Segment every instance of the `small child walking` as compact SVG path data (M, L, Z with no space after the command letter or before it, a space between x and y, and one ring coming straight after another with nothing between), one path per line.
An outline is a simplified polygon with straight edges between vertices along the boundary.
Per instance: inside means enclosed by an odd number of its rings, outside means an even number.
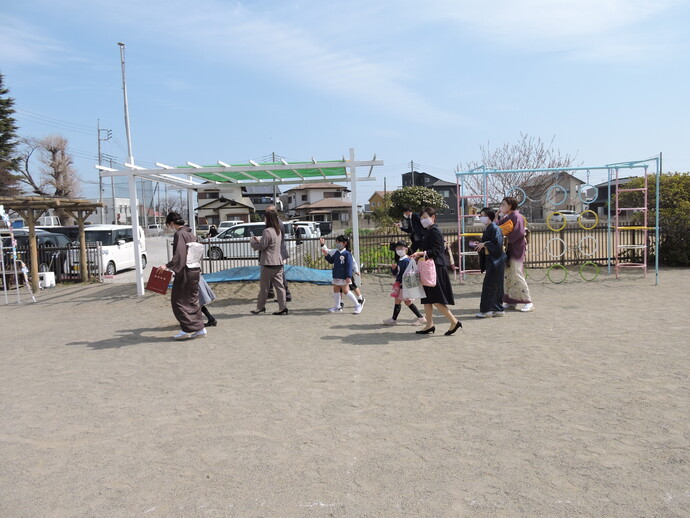
M395 251L398 258L396 264L391 265L392 274L396 276L396 283L400 287L398 296L395 297L395 303L392 317L382 321L387 325L397 325L397 320L401 310L401 306L403 301L408 308L413 312L416 318L413 322L414 326L426 324L426 319L421 314L416 306L411 299L404 300L402 297L402 277L410 262L411 258L407 255L409 250L404 242L398 241L395 245Z
M354 270L353 263L354 263L352 255L347 249L349 242L348 238L343 235L339 235L336 239L336 250L332 255L328 249L323 250L325 260L333 265L332 276L334 306L328 309L330 313L343 312L341 305L341 290L343 295L348 297L354 304L354 314L360 314L362 310L363 306L357 299L355 295L350 289Z
M363 306L367 300L363 296L361 291L359 287L355 281L354 276L360 276L361 280L361 273L357 262L354 256L352 256L353 266L353 277L349 286L351 291L354 291L357 302ZM325 240L322 236L320 239L321 248L324 255L328 254L333 255L336 251L336 249L329 249L325 244ZM340 307L342 308L344 307L344 303L341 298ZM349 247L345 249L349 251ZM342 294L342 287L341 292Z

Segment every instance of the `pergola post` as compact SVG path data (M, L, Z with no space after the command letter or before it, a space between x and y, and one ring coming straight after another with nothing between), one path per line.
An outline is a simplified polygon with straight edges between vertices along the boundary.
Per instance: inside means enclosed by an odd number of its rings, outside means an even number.
M40 282L38 274L38 259L36 233L36 222L46 210L40 209L35 210L30 208L26 212L26 218L29 225L29 241L30 263L30 271L31 287L33 292L36 293L39 291Z
M128 180L129 186L130 202L132 219L133 239L135 259L136 283L138 296L144 296L144 285L141 258L141 245L139 235L140 226L139 221L138 203L136 189L136 177L132 174Z
M362 268L360 261L359 250L360 252L359 243L359 225L357 205L357 177L355 161L355 152L354 148L350 148L350 162L352 165L350 168L350 177L352 189L352 224L353 232L352 253L360 269Z
M194 196L195 192L194 189L189 189L188 187L187 192L188 219L188 226L190 227L193 234L196 235L196 224L194 212Z

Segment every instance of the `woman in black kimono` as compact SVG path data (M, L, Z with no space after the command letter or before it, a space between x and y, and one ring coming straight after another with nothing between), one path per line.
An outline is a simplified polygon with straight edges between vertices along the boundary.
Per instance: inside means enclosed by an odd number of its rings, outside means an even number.
M484 318L504 316L503 302L504 274L507 256L503 249L503 235L501 230L494 222L496 213L491 209L485 206L480 213L480 220L486 227L476 248L479 254L480 270L485 273L482 289L480 304L480 313L476 314L476 318Z
M199 304L199 288L200 268L187 268L187 243L196 242L196 237L178 213L172 212L166 216L166 225L175 231L173 239L173 256L171 261L160 268L166 270L171 270L175 273L171 295L171 303L173 312L181 327L181 331L172 338L180 340L206 336L206 330L204 326L203 317Z
M445 253L445 244L443 236L435 222L436 218L436 210L431 207L425 207L420 215L420 220L425 232L421 247L422 251L415 252L411 257L416 260L422 257L435 260L436 285L432 287L423 287L427 296L420 300L424 306L427 323L425 328L415 333L420 334L436 333L433 323L433 308L435 307L450 321L450 328L444 335L452 335L462 326L461 322L453 315L447 306L455 304L451 285L447 270L448 265Z

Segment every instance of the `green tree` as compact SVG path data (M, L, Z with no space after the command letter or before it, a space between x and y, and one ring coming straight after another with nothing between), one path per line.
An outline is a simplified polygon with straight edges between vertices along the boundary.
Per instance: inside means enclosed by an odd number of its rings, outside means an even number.
M660 239L658 250L660 263L669 266L690 266L690 173L673 173L671 174L662 174L659 180L660 185L659 210ZM656 176L651 174L648 178L648 227L654 227L656 214ZM644 193L640 191L620 193L619 205L623 207L641 207L644 203ZM632 180L624 186L627 189L644 188L644 178L640 177ZM643 222L643 215L638 212L633 215L633 223L640 226Z
M443 210L448 208L443 199L443 195L432 189L419 186L410 186L397 190L391 194L391 205L388 210L389 216L398 221L402 216L404 209L409 207L415 212L419 212L425 207L432 207L438 210Z
M13 172L18 171L20 160L15 153L15 148L18 142L16 134L17 128L13 115L15 112L13 106L15 100L8 96L9 92L3 85L4 76L0 73L0 195L5 196L15 196L21 193L20 181L20 177Z

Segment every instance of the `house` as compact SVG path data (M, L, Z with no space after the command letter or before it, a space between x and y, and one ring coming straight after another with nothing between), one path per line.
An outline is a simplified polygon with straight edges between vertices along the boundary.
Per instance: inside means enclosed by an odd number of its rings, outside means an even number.
M280 199L278 199L280 192L276 186L247 186L243 188L244 195L252 202L256 211L259 215L263 216L267 207L271 205L276 205L278 209L282 211Z
M302 184L288 190L281 196L285 212L291 218L304 219L316 221L337 221L346 222L351 220L352 203L349 198L349 189L341 185L325 182L320 183Z
M579 213L585 210L585 205L579 195L580 189L585 182L566 172L558 172L536 175L531 177L518 187L524 192L526 199L520 207L520 212L530 221L544 221L550 213L562 210L572 210ZM524 196L516 190L513 194L520 202ZM587 199L583 193L582 198Z
M609 196L609 182L607 181L594 186L596 190L596 198L592 195L589 199L593 199L589 204L589 209L594 211L601 218L606 216L607 214L609 203L608 204ZM623 186L638 177L630 177L620 178L619 176L618 183L619 186ZM613 197L617 191L615 178L613 178L610 185L610 189L611 197Z
M251 200L243 195L242 187L235 185L218 185L209 183L209 185L200 187L197 190L198 207L197 208L197 221L201 223L213 224L218 225L222 221L239 219L245 222L249 222L251 213L255 212L255 208Z
M445 222L457 222L457 184L453 182L448 182L423 172L412 171L402 175L403 187L418 186L426 187L437 191L442 197L448 208L442 211L438 211L436 219L438 223Z
M382 208L386 206L385 200L386 196L390 196L391 192L389 191L375 191L368 200L368 207L364 207L366 212L372 212L380 208Z

